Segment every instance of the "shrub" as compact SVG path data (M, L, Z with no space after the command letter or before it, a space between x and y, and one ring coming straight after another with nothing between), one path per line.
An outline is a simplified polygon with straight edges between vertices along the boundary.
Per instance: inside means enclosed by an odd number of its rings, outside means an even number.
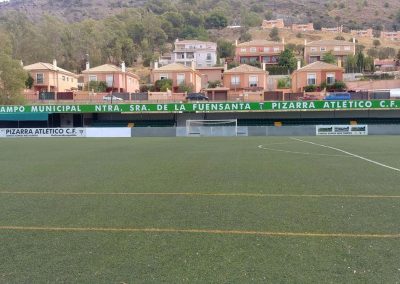
M317 90L317 86L315 85L307 85L309 86L305 86L304 89L305 92L315 92Z
M287 76L286 78L282 78L278 80L278 84L277 85L279 89L281 89L290 88L291 86L291 82L289 78Z

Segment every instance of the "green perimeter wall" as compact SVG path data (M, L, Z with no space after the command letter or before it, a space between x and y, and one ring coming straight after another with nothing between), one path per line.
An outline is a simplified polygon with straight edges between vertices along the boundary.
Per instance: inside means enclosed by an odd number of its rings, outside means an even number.
M0 114L37 113L167 113L198 112L202 113L211 112L253 112L296 111L311 111L334 110L359 110L382 109L400 109L400 100L355 100L351 101L327 101L273 102L266 102L256 103L240 102L218 103L206 102L208 103L180 103L158 104L98 104L94 105L90 104L83 105L73 104L45 105L0 106Z

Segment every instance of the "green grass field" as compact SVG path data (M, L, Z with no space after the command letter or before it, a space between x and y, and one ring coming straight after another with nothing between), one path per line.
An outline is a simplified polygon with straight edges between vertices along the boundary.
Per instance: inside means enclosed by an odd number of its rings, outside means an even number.
M340 149L361 157L356 157L336 150L283 137L211 138L61 139L2 139L0 143L0 283L182 283L237 283L258 282L281 283L400 283L400 164L400 137L370 137L305 137L300 139Z

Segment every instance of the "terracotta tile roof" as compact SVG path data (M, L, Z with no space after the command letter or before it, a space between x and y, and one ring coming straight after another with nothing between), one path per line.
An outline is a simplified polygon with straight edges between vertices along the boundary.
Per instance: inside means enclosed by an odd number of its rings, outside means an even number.
M83 74L92 73L104 73L109 72L116 73L114 72L121 73L122 73L122 69L119 67L115 65L109 64L106 64L91 68L87 70L82 71ZM138 75L128 71L126 71L126 73L134 77L139 78Z
M263 46L268 46L273 45L282 44L282 42L278 42L265 40L254 40L252 41L240 43L236 46L240 47Z
M30 71L37 70L46 70L57 71L64 74L72 76L77 77L78 75L72 72L66 70L59 67L57 67L52 64L48 63L39 62L30 65L24 66L24 70Z
M307 46L321 46L328 45L345 46L350 46L355 44L353 42L338 40L317 40L319 41L315 41L307 43Z
M155 71L193 71L191 67L188 67L182 64L178 63L172 63L167 65L166 65L154 70Z
M239 66L231 69L224 72L224 74L242 73L268 73L262 69L252 66L245 64L243 64Z
M334 64L330 64L320 61L316 61L301 68L295 71L295 72L302 71L329 71L338 70L342 70L344 69Z

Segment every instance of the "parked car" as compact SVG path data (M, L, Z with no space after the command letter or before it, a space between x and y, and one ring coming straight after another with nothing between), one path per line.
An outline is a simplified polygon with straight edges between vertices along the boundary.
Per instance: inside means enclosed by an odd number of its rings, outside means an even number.
M123 99L119 97L112 95L107 95L103 97L103 100L108 101L123 101Z
M349 100L351 99L351 95L347 92L333 92L335 93L330 93L323 99L326 100Z
M191 93L189 94L188 94L186 98L187 100L196 101L203 101L203 100L207 101L210 99L207 96L202 93Z

